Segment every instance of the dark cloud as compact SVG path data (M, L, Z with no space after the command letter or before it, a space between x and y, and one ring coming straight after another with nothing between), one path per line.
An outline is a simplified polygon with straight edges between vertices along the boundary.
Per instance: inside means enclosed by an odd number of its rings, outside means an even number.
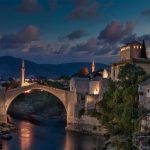
M86 42L85 43L81 43L71 47L70 49L70 53L78 53L82 52L87 53L94 53L94 50L95 52L98 48L98 40L96 38L92 38L90 39Z
M22 3L19 9L21 12L25 12L29 13L36 12L40 10L40 6L37 0L22 0Z
M144 10L141 14L144 16L146 16L150 17L150 9L145 9L147 10Z
M109 43L112 44L118 42L122 39L128 36L128 35L132 34L132 32L134 28L134 22L130 21L125 24L125 25L121 23L118 21L113 21L107 25L100 33L98 37L99 40L104 40Z
M136 41L143 42L141 41L145 40L146 46L149 47L150 47L150 34L146 34L139 36L135 34L132 34L130 35L121 41L121 43L127 43L132 41Z
M67 39L72 40L78 39L87 35L87 32L83 29L79 29L74 31L73 31L66 36Z
M39 37L38 38L38 33L39 31L37 27L33 26L28 26L26 27L22 30L19 32L15 34L11 34L3 35L2 36L0 40L0 46L5 49L9 49L10 47L10 49L17 48L24 46L24 45L33 41L37 41Z
M82 19L88 20L96 16L97 14L98 9L100 6L99 2L96 0L90 1L92 0L74 0L74 4L75 6L69 16L69 19L74 20L79 20L77 19L81 20L79 19L83 20Z

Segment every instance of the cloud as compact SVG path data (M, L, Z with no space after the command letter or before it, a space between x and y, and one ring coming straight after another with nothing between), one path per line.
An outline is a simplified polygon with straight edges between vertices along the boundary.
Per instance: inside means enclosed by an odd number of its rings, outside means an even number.
M15 34L10 34L2 35L0 39L0 47L6 49L12 49L16 48L23 47L27 44L33 41L37 41L39 38L38 34L39 30L37 27L33 26L28 26L26 27L17 33Z
M85 43L81 43L71 47L70 49L70 53L81 53L79 52L84 53L82 52L87 53L94 53L94 51L98 49L98 39L96 38L92 38L90 39L86 42Z
M73 40L81 38L85 36L87 36L87 32L83 29L77 29L79 30L75 30L68 34L68 36L67 34L65 38L70 39L68 40Z
M113 21L107 25L106 26L100 33L98 37L99 40L103 40L111 44L113 44L120 41L122 39L126 37L131 34L132 34L132 32L134 28L134 22L130 21L125 24L120 23L122 22L117 21Z
M75 6L69 15L69 19L72 20L83 20L81 19L86 20L93 19L93 17L95 17L97 15L98 9L100 6L99 2L96 1L98 0L92 0L94 1L88 0L74 0L74 6Z
M146 16L150 17L150 9L148 9L144 10L141 14L142 16Z
M37 0L22 0L22 3L19 9L21 12L25 12L30 13L36 12L40 10L40 8L39 4Z

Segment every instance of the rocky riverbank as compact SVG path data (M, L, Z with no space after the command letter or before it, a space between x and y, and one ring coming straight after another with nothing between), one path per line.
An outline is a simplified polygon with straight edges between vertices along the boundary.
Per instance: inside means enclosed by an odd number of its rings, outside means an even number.
M87 115L83 115L79 118L75 118L73 122L74 123L70 123L68 122L66 129L66 130L78 132L83 133L90 134L101 135L99 136L107 135L107 128L106 130L105 126L102 125L99 120L98 120L94 117L92 117Z
M12 132L13 132L17 130L18 130L18 128L14 126L15 125L9 123L5 123L1 121L0 122L0 139L7 140L11 139L12 137Z

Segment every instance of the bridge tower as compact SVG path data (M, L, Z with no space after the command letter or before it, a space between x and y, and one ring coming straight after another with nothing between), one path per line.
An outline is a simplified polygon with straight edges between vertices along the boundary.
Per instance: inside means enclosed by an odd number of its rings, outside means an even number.
M95 63L93 59L92 64L92 68L91 66L92 73L95 72Z
M24 60L22 60L22 64L21 73L22 73L21 78L21 87L25 86L25 67Z

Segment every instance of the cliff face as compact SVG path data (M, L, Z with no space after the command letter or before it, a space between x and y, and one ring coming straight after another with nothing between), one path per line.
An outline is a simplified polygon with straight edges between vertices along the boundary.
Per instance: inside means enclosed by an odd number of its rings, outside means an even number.
M46 92L35 90L33 91L31 91L31 93L22 94L20 95L16 98L14 100L10 106L8 110L8 113L10 116L25 119L36 119L41 120L51 118L49 117L65 118L66 114L65 109L62 103L54 96Z

